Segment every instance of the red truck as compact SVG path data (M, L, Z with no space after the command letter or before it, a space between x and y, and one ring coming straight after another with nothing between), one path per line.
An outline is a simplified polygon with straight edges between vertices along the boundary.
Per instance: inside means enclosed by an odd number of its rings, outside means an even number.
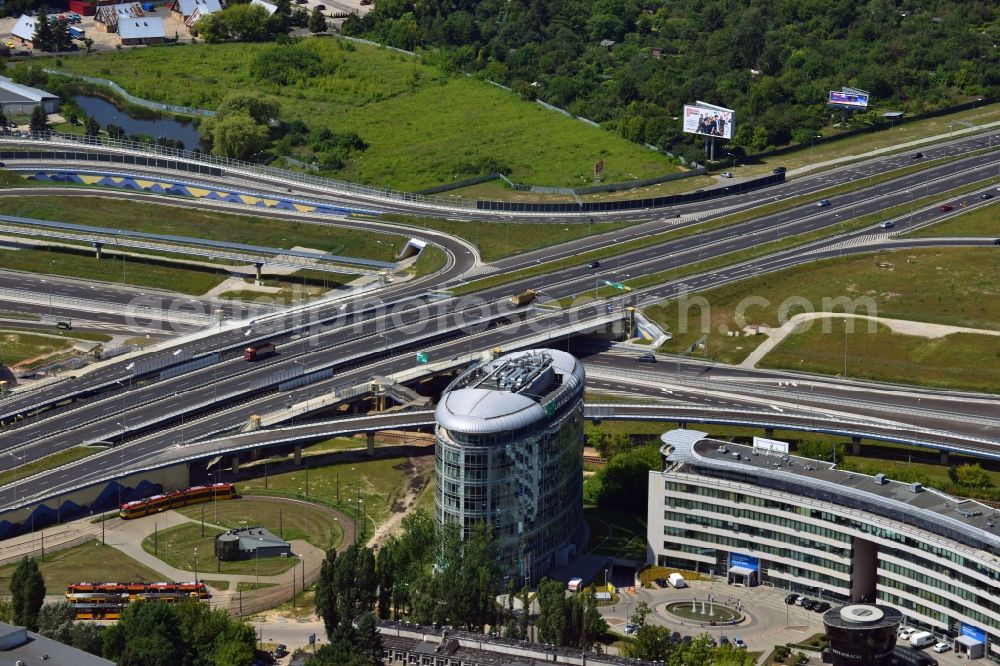
M266 357L276 353L275 345L271 342L257 344L256 346L247 347L244 352L244 360L250 362L255 361Z

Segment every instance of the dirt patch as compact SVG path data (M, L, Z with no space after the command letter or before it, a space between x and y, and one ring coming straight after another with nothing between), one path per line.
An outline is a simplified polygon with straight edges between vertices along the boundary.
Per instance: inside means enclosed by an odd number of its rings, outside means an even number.
M391 534L397 530L406 512L412 509L420 495L426 487L433 472L433 464L434 458L430 456L410 457L404 462L393 467L407 474L407 488L403 496L393 502L390 508L390 516L375 531L368 543L369 546L380 546Z

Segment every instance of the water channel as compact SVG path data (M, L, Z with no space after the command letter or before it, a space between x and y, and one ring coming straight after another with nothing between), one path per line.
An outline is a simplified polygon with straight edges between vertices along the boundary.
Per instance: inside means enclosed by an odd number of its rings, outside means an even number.
M179 122L171 116L165 116L158 119L141 119L131 117L111 103L99 97L78 93L75 97L76 103L86 115L93 116L103 129L110 123L122 127L127 135L147 135L153 137L162 137L182 141L186 150L201 148L201 136L196 125L192 122Z

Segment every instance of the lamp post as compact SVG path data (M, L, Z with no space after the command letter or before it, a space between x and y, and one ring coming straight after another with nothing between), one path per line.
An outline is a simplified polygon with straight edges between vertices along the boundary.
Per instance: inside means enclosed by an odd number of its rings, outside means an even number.
M197 585L198 579L198 549L196 546L194 549L194 581Z
M821 135L812 135L811 138L811 151L814 147L815 141L815 139L820 139L824 137Z

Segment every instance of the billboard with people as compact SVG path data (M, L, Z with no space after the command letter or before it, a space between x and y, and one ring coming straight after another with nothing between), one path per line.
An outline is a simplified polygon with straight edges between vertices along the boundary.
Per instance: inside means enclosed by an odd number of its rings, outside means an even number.
M828 105L838 107L863 109L867 108L869 101L869 92L846 88L841 91L829 91Z
M684 106L683 115L683 132L727 139L732 139L734 111L726 108L705 103L700 101L695 104Z

